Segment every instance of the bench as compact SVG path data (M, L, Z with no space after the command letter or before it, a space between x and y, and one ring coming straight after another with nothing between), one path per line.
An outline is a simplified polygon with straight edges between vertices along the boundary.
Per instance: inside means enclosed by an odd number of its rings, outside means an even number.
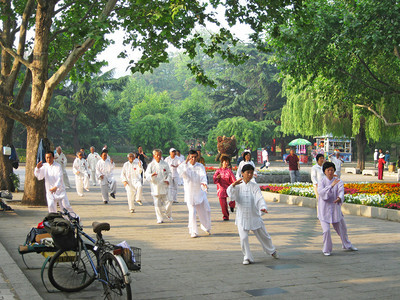
M377 176L378 174L379 173L375 170L363 170L362 173L362 175L366 175Z
M361 172L359 168L347 167L345 169L345 173L360 174Z

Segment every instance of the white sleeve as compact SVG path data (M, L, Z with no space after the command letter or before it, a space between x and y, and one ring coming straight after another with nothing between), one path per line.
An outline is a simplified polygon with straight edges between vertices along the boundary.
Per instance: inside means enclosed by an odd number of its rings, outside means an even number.
M44 167L42 166L39 170L36 166L34 172L35 178L36 176L38 180L43 180L45 175Z

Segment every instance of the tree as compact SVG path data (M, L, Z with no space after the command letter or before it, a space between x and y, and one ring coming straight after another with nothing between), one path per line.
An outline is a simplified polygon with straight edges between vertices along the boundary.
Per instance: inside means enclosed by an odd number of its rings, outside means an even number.
M105 38L105 34L118 29L126 30L124 43L134 49L140 49L142 55L138 62L132 61L131 70L143 72L155 68L167 59L166 51L170 44L178 48L185 48L192 59L195 55L195 48L200 44L208 56L219 52L230 62L238 59L228 48L220 46L229 40L235 42L228 30L222 29L217 33L212 35L211 42L207 43L198 35L192 32L197 25L205 26L205 22L218 23L212 12L207 11L208 2L175 0L173 1L115 0L96 1L92 0L20 0L16 1L4 0L0 8L3 28L0 39L2 71L0 85L3 91L0 105L2 117L0 134L3 143L10 139L13 123L11 119L22 123L27 129L27 142L26 183L24 189L23 204L44 204L43 184L38 182L34 176L35 156L40 138L47 137L48 111L54 90L68 75L76 81L84 69L88 74L97 72L102 63L96 63L95 56L111 42ZM232 1L211 0L211 5L215 8L220 4L224 4L226 8L225 16L230 27L240 20L251 25L255 32L252 38L257 39L265 20L280 17L276 6L292 4L292 1L276 0L261 2L252 0L245 6ZM31 81L31 100L29 110L25 112L20 110L18 99L12 92L22 65L26 66L25 76L27 84L21 84L19 91L22 95ZM201 82L208 82L201 67L194 65L189 67ZM32 40L25 40L28 29L35 33ZM12 48L18 35L17 49ZM24 54L31 51L29 58ZM123 51L122 56L127 56Z

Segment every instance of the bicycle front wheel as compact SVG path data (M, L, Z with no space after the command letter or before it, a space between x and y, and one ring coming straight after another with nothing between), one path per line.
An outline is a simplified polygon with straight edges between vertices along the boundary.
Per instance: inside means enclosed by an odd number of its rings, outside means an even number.
M90 261L83 248L82 250L70 251L59 250L50 260L48 272L49 279L52 285L60 291L71 292L79 291L90 285L95 279L95 274ZM97 267L98 258L96 252L94 252L92 244L86 244L87 249L91 259Z
M104 292L104 299L125 299L132 300L131 289L130 284L124 283L124 276L123 271L114 255L108 252L107 252L101 257L100 264L100 277L102 281Z

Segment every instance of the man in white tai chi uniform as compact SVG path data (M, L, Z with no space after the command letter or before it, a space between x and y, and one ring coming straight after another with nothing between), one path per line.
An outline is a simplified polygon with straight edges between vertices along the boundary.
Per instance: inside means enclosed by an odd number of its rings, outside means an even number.
M54 160L61 165L63 173L63 178L64 184L66 188L71 188L69 180L66 169L67 165L67 159L65 155L62 151L62 149L59 145L56 149L56 152L54 156Z
M200 228L209 235L211 234L211 211L206 192L207 190L207 176L203 164L196 162L198 155L196 151L190 149L186 162L180 164L178 168L178 172L184 182L184 198L188 208L189 216L188 224L189 232L192 238L196 238L198 235L196 216L197 213L201 224Z
M140 160L135 159L135 155L133 153L129 153L127 157L128 157L128 161L124 163L121 173L121 179L124 185L125 189L127 193L128 203L129 209L131 213L135 213L135 200L139 205L143 205L142 202L143 195L142 194L142 179L141 175L143 171L142 164Z
M40 180L45 179L46 198L47 198L48 209L50 213L57 212L57 203L59 204L61 212L65 207L68 211L73 212L72 208L67 197L63 180L63 173L61 165L54 161L54 153L50 151L45 154L46 163L39 162L35 168L34 175Z
M108 192L110 191L110 196L115 199L116 187L116 182L113 174L113 170L115 165L112 159L108 160L108 150L104 149L101 154L101 160L99 160L96 166L96 175L100 185L101 189L102 197L104 204L108 204L109 198Z
M167 218L172 222L172 202L168 197L168 186L171 179L171 173L168 165L165 161L161 160L162 156L162 151L159 149L154 149L153 152L153 161L148 165L146 170L145 175L146 180L150 182L151 188L151 195L153 196L155 211L157 219L157 223L160 224L164 222L162 213L161 209L164 204L165 208L165 213Z
M101 159L100 155L96 152L95 153L95 149L92 145L90 148L90 153L87 158L88 166L91 172L90 180L93 186L94 185L95 187L97 178L96 175L96 168L97 162Z
M174 202L178 202L177 199L177 192L179 180L179 175L177 171L178 166L181 162L180 158L176 155L176 149L172 147L169 151L170 155L164 161L168 163L171 173L171 180L169 183L169 200Z
M82 197L84 196L83 189L84 189L89 192L89 176L87 162L83 157L83 153L79 151L79 152L76 153L77 156L73 163L73 172L75 175L75 179L76 189L78 196Z

